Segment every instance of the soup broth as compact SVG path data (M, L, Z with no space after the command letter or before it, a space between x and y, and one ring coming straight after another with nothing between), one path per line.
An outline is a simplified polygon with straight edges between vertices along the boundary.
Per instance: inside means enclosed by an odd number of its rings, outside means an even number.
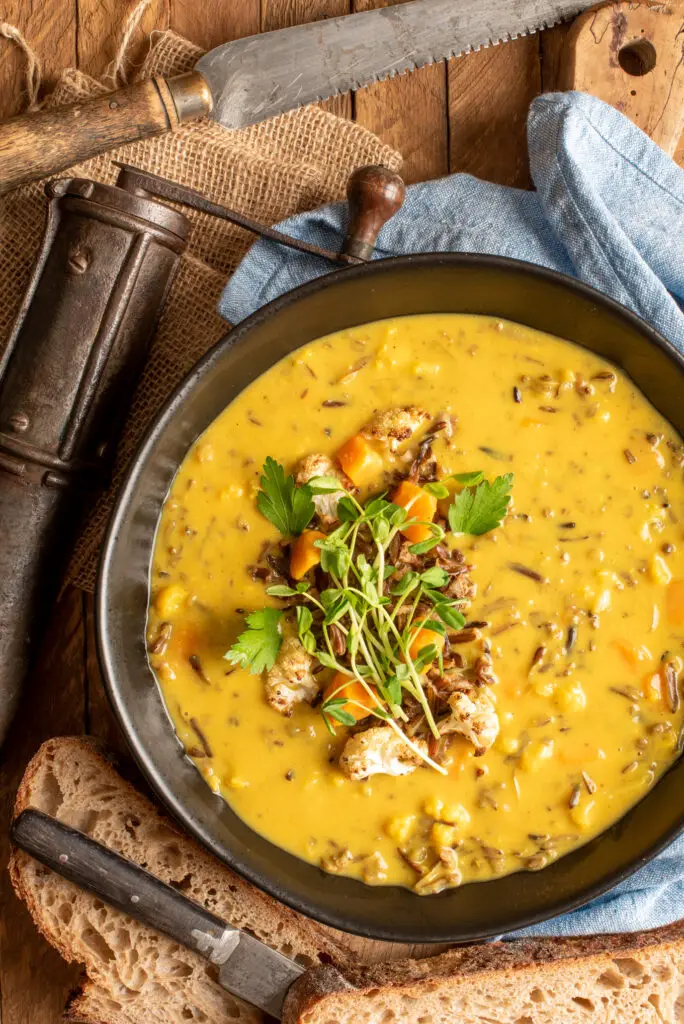
M426 893L523 869L538 870L608 828L642 797L681 752L683 716L680 694L684 633L684 497L681 440L622 372L583 348L523 326L476 315L421 315L376 322L322 338L277 363L237 397L195 443L178 471L160 519L152 569L148 631L149 657L179 739L207 782L254 829L300 858L373 884L399 884ZM381 583L386 610L402 624L397 595L403 577L441 567L417 609L439 624L404 651L387 625L401 697L393 714L379 679L365 667L353 693L344 686L351 661L351 619L340 618L342 640L331 631L342 677L304 650L307 687L267 692L275 644L299 657L296 605L308 609L321 630L316 597L336 574L321 576L320 549L305 529L294 574L294 538L283 536L257 505L265 461L271 456L288 474L312 454L328 457L350 494L350 516L379 491L397 508L423 509L402 494L430 494L434 514L420 513L424 534L388 520L400 569ZM280 608L269 620L259 648L271 667L251 673L232 651L251 612ZM481 484L507 479L511 497L500 524L477 534L465 503L490 501ZM363 761L378 733L399 749L398 731L413 743L372 773ZM411 408L414 421L386 435L368 425ZM375 666L383 658L384 632L369 633L367 662ZM314 519L319 539L341 526L334 506L328 520ZM436 730L412 717L424 694ZM417 555L411 548L441 530L441 544ZM449 592L453 614L440 619L438 602ZM371 608L365 621L387 623L383 607ZM288 589L290 597L266 593L274 586ZM419 652L435 654L421 669Z

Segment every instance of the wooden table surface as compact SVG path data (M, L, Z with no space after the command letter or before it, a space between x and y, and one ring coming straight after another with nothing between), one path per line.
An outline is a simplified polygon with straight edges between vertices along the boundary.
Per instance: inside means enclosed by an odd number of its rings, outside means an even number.
M452 171L466 171L492 181L522 187L530 185L525 139L525 118L531 98L554 88L564 28L558 28L437 65L329 102L326 106L342 116L354 118L404 154L406 181L431 179ZM78 970L67 966L37 933L23 905L15 899L6 874L7 831L14 794L26 763L46 737L87 732L121 749L123 742L104 697L95 651L92 598L68 586L54 609L53 622L44 639L42 654L10 738L0 755L0 983L2 1024L56 1024L70 989L77 983ZM122 0L5 0L0 7L0 19L17 26L41 58L47 88L62 68L73 65L96 76L104 74L115 55L129 5ZM138 63L151 30L169 27L207 49L225 40L310 20L383 6L388 0L151 0L133 39L132 58ZM22 110L23 66L21 55L11 44L0 40L0 118Z

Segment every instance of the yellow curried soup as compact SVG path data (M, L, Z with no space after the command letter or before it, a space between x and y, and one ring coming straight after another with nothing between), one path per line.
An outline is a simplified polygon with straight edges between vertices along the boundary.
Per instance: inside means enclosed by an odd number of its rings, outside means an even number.
M281 361L240 394L193 446L175 478L160 521L152 571L148 638L150 659L180 740L207 782L250 826L290 852L325 868L378 884L401 884L425 893L522 869L537 870L606 829L643 796L681 751L683 715L680 693L684 638L684 496L681 440L627 377L580 347L512 323L465 315L422 315L372 323L320 339ZM293 599L266 595L266 588L283 580L291 547L256 506L263 464L269 455L291 472L299 460L318 453L331 458L366 429L366 444L345 464L358 489L345 482L359 503L387 487L396 500L398 479L410 472L423 495L436 491L434 516L420 512L428 538L442 527L441 564L462 580L464 630L450 626L442 664L436 656L443 635L435 630L416 644L436 643L418 678L438 725L436 738L423 719L411 734L417 697L404 690L405 718L389 716L421 749L394 756L394 774L350 772L343 752L370 728L391 730L386 718L362 718L373 700L330 683L332 670L314 664L312 688L276 709L285 692L223 657L245 629L245 615L265 607L286 609L276 629L295 638ZM448 508L466 489L474 499L476 485L452 476L480 471L487 482L512 472L512 499L501 525L480 535L449 532ZM404 407L418 411L407 436L384 437L368 428L374 416ZM485 726L445 728L456 712L448 701L455 692L457 701L484 698ZM310 538L297 569L301 581L320 593L319 550ZM435 552L413 558L405 534L393 543L407 561L385 587L439 559ZM321 708L331 699L343 715L325 720Z

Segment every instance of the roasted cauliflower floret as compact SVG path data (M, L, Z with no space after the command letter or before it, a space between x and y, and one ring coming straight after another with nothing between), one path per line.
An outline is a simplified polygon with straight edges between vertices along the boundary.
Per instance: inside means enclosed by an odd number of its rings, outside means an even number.
M283 640L276 662L267 674L265 683L267 703L283 715L290 716L295 706L302 702L311 703L319 692L319 686L311 671L313 660L296 637L288 637Z
M431 895L436 894L446 889L460 886L462 879L462 873L459 866L459 860L457 852L450 848L444 848L440 850L438 862L414 885L414 891L420 895Z
M462 735L474 745L476 756L481 756L493 745L499 733L499 722L495 706L487 687L477 689L473 688L468 692L454 692L447 698L451 714L437 726L441 734L457 733Z
M345 776L354 781L358 781L376 774L384 774L395 776L410 774L421 763L421 759L394 731L390 726L379 726L370 728L353 736L347 740L340 757L339 767ZM427 743L423 740L416 740L416 746L427 756Z
M331 476L339 480L343 488L349 486L349 482L342 471L327 455L315 453L304 457L298 462L295 468L295 483L299 486L306 484L315 477L326 476ZM325 494L314 495L313 500L317 512L324 522L334 522L337 518L337 507L340 500L345 495L345 489Z
M405 406L379 412L362 430L363 437L389 447L392 452L396 451L400 445L411 438L421 425L431 418L428 412L415 406Z

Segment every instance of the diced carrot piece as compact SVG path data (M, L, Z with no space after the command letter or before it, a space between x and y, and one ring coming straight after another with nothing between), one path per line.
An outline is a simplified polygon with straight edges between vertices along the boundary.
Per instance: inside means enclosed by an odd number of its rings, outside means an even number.
M546 425L545 422L539 419L531 417L524 417L521 421L521 427L538 427Z
M380 455L361 434L357 434L344 443L337 453L337 459L343 471L355 485L360 485L373 476L379 474L382 468L382 459Z
M636 672L639 667L639 659L638 654L634 647L626 641L615 639L611 643L612 647L619 652L624 662L632 671Z
M358 680L338 671L325 688L323 696L324 701L343 698L348 702L340 707L351 715L358 721L366 717L370 712L371 708L375 705L371 697L364 687Z
M290 558L290 575L297 580L302 579L309 570L320 563L321 551L313 545L316 540L324 539L326 535L320 531L314 530L306 530L297 538L292 547Z
M435 631L425 628L420 628L414 637L409 647L409 654L411 659L415 659L418 655L421 649L433 644L437 647L438 651L442 650L445 644L445 636Z
M678 627L684 626L684 579L675 579L670 582L667 587L666 604L666 610L668 621L671 625Z
M585 743L582 749L564 751L560 749L557 754L559 761L566 766L582 769L588 762L592 762L604 758L605 754L595 744Z
M453 736L444 760L444 765L447 769L450 775L462 774L468 766L470 762L474 757L475 749L470 741L461 736Z
M644 646L636 647L623 639L615 639L611 641L611 646L619 652L624 662L633 672L637 672L653 660L651 652Z
M526 688L526 684L522 681L515 678L509 679L502 679L500 684L499 691L507 700L516 700L521 697Z
M437 510L437 498L415 483L406 480L401 482L391 497L393 503L403 508L408 508L409 518L416 518L428 522L432 521ZM412 543L418 543L427 539L432 535L429 526L420 524L413 524L401 529L402 534Z

